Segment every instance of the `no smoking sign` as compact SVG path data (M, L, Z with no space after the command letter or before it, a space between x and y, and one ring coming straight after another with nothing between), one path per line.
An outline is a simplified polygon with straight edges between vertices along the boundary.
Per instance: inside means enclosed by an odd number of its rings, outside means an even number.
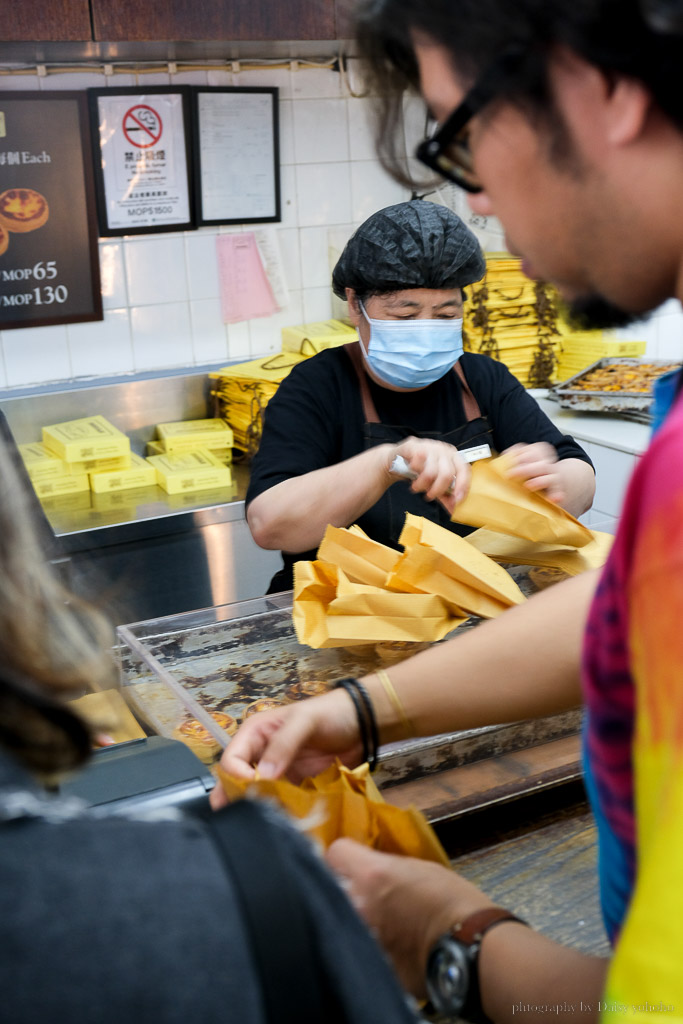
M150 106L145 104L137 104L129 109L124 115L122 124L124 135L130 144L139 148L148 148L158 143L163 132L162 120L158 112Z

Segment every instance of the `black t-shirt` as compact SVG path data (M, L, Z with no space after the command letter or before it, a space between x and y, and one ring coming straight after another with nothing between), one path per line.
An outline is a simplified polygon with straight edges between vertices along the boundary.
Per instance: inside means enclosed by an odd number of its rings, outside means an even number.
M366 450L363 407L357 373L342 346L324 351L294 367L281 384L265 410L262 441L252 464L246 504L278 482L344 461ZM556 448L559 459L578 458L592 465L587 454L570 436L561 434L532 397L502 363L483 355L464 353L459 363L482 414L491 426L490 444L498 453L516 443L548 442ZM434 383L415 392L396 392L380 386L368 377L369 390L382 424L399 426L418 436L439 436L467 423L460 380L454 371ZM396 547L407 510L430 519L464 536L471 529L450 521L442 506L410 491L409 482L399 481L386 492L391 506L390 522L379 523L370 510L357 522L374 540ZM282 553L286 572L278 575L277 590L291 587L291 566L294 561L315 559L315 551L293 554Z

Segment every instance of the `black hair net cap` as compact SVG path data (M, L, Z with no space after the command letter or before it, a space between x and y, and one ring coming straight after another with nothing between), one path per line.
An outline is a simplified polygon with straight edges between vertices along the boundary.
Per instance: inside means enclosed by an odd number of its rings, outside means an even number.
M484 256L476 237L457 215L445 207L425 200L413 200L385 208L375 213L362 224L348 241L333 271L332 280L334 294L345 299L345 288L353 288L358 294L381 293L416 288L444 289L461 287L481 279L486 269Z

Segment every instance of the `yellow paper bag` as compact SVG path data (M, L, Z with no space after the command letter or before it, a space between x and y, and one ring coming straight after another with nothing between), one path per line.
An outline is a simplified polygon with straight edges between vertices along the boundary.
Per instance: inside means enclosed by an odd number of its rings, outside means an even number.
M370 776L367 764L350 771L338 761L323 772L297 786L285 780L242 780L230 776L218 767L219 780L230 800L248 797L274 800L291 815L301 821L306 832L320 842L325 849L337 838L348 837L374 849L417 857L450 866L447 855L425 817L413 807L402 809L385 803Z
M342 645L349 636L359 642L380 641L409 641L426 642L439 640L464 621L465 615L453 612L441 597L428 593L395 593L349 581L343 572L339 571L337 594L328 607L327 627L329 638Z
M602 567L606 561L614 540L613 535L598 531L590 531L594 540L580 549L548 544L535 543L501 534L487 529L480 529L469 535L465 541L498 562L511 564L538 566L561 569L572 577L588 570Z
M328 525L317 553L317 558L322 561L331 563L342 569L349 579L372 586L383 587L387 575L393 568L399 557L399 552L392 548L379 543L368 537L361 528L355 525L345 529Z
M293 623L298 641L316 649L335 645L329 644L326 619L329 605L336 595L338 577L336 567L321 561L298 561L294 565Z
M337 567L317 560L313 562L297 562L294 566L294 588L293 621L299 642L315 648L350 646L380 641L409 641L428 642L441 639L464 620L463 616L454 615L445 602L435 595L422 593L413 594L395 593L353 582Z
M441 569L442 555L416 544L400 561L395 571L388 577L387 584L405 590L408 586L421 587L424 592L435 593L446 601L452 612L463 616L476 615L485 618L494 618L509 607L511 603L500 601L459 580L453 578Z
M539 493L530 491L521 482L509 478L506 473L514 463L512 456L502 455L495 459L481 460L472 465L472 481L468 495L455 508L451 518L455 522L480 527L542 543L567 545L575 548L582 547L593 540L591 531L558 505L549 501Z
M441 597L452 606L482 617L494 617L511 605L524 602L524 595L509 574L488 557L473 549L464 539L429 520L408 514L399 540L406 550L387 580L387 586L402 589L412 586Z

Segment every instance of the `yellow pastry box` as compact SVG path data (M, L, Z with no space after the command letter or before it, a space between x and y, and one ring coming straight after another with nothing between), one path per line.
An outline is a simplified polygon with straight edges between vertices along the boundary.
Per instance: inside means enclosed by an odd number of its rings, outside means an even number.
M179 494L230 486L232 482L232 474L230 468L222 463L207 449L181 453L150 456L147 460L156 470L157 482L168 494Z
M68 462L74 462L105 458L114 458L130 454L130 442L128 437L102 416L96 415L42 427L42 441L51 452Z
M18 444L19 452L29 475L33 481L58 477L64 475L67 470L66 464L58 458L41 442Z
M98 470L90 474L90 485L93 492L102 493L155 485L157 481L156 469L145 459L133 453L130 457L130 465L128 469L114 470Z
M157 425L157 436L163 447L163 452L171 454L200 448L209 450L231 448L233 444L233 432L224 420L217 418L161 423Z

